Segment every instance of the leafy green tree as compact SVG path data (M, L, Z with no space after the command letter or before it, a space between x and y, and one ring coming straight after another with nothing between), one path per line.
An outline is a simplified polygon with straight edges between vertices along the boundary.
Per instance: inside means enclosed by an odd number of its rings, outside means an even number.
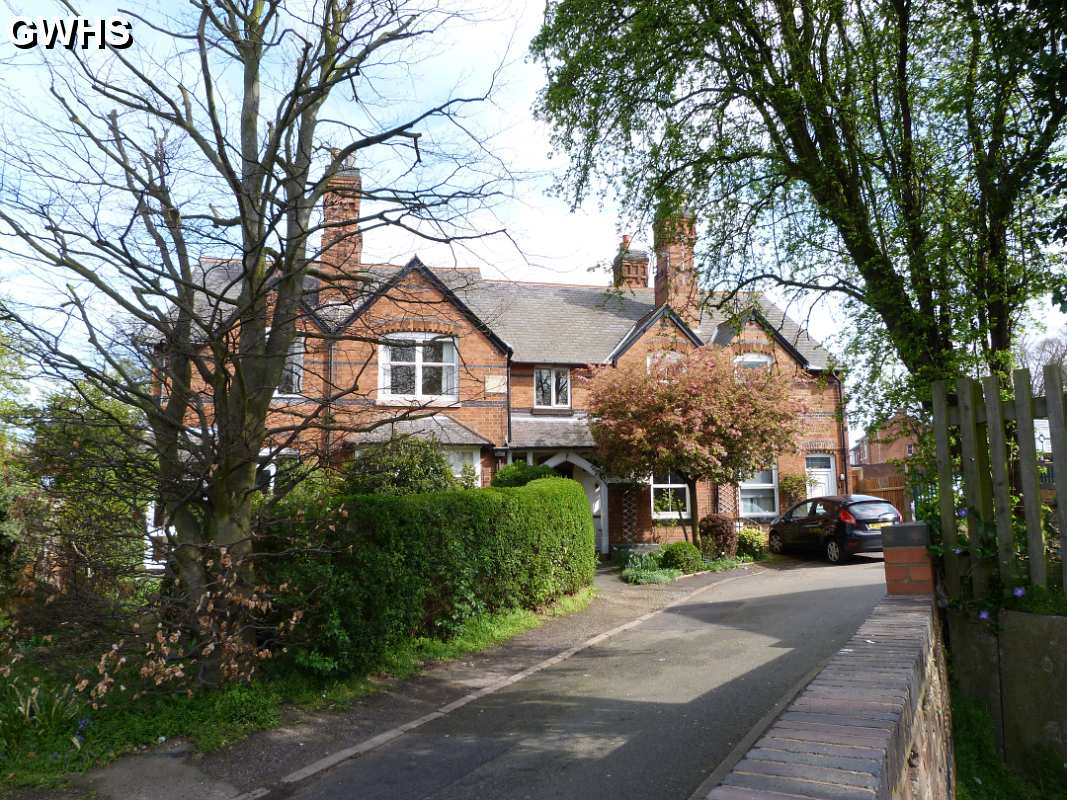
M32 530L46 537L52 569L61 570L65 589L83 587L112 598L128 590L130 583L142 580L147 528L146 511L155 494L155 457L143 442L144 418L135 409L110 397L101 387L82 381L67 391L50 394L41 406L24 409L23 421L30 434L21 458L24 473L40 492L46 519L27 520L24 512L23 538L32 538Z
M701 266L706 285L732 292L771 285L790 292L837 297L852 321L869 376L881 376L888 355L904 367L913 390L946 373L1006 368L1027 303L1053 289L1062 262L1047 250L1047 234L1065 187L1038 189L1036 177L1063 157L1067 86L1064 76L1063 17L1053 3L1012 4L991 0L916 3L905 0L692 3L675 0L554 0L532 48L549 76L537 109L554 127L556 145L572 157L565 184L576 203L600 184L615 192L634 216L686 206L703 220Z
M433 438L409 437L394 438L386 443L369 445L359 450L345 469L344 488L349 494L370 494L403 495L452 490L459 487L439 443Z

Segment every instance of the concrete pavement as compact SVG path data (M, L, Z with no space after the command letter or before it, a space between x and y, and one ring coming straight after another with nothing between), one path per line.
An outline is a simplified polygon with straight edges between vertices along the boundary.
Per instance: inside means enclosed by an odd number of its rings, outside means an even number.
M835 652L852 635L884 593L881 562L863 561L836 569L813 563L789 570L766 570L719 587L506 689L499 691L299 786L291 796L303 800L359 797L363 800L466 800L470 798L666 798L685 800L745 734L799 679Z
M409 681L393 683L346 709L325 714L290 710L279 729L260 732L222 751L204 755L179 742L128 758L79 779L65 797L179 800L186 798L435 798L688 798L754 724L804 675L830 656L857 628L884 592L882 561L868 558L842 567L785 559L770 566L755 566L728 573L691 576L668 586L631 587L603 569L597 578L602 593L586 611L556 620L470 659L437 665ZM360 754L300 780L284 780L333 755L356 749Z

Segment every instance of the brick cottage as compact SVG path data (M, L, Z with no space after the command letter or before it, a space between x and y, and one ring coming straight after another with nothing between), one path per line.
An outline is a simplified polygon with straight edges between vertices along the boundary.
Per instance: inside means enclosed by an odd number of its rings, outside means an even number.
M595 467L595 449L587 422L588 398L581 379L593 367L624 364L700 347L729 347L741 368L774 366L793 375L793 386L807 408L799 452L788 453L737 487L698 486L700 510L715 510L758 521L770 519L781 510L777 476L806 474L814 494L846 493L847 451L840 379L830 368L828 353L789 317L764 297L754 297L745 313L728 317L702 303L694 271L692 222L660 229L654 242L654 288L649 288L649 255L631 248L627 236L615 257L612 287L485 279L476 269L433 269L413 257L405 266L362 263L362 236L357 226L361 185L358 170L348 166L330 179L324 205L326 238L318 271L358 277L360 290L343 292L327 279L308 288L298 328L306 334L295 342L272 412L271 427L315 413L333 422L332 431L310 429L280 456L296 458L312 450L338 464L362 446L398 435L436 436L457 473L469 464L483 486L502 465L518 461L547 465L583 484L592 508L600 552L618 544L680 539L677 512L656 511L670 493L690 504L681 476L657 473L643 486L614 482ZM208 282L222 286L232 278L227 261L207 266ZM398 412L418 407L420 418L393 421ZM375 420L383 424L363 433L338 434L337 429L365 429ZM280 459L261 467L266 480Z

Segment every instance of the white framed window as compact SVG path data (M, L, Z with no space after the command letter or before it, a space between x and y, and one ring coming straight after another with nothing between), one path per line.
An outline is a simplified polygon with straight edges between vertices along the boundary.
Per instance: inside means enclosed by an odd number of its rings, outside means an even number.
M687 520L690 516L690 500L688 487L682 475L674 471L668 470L664 470L653 473L651 484L651 502L653 519L679 519Z
M392 335L379 346L379 399L415 402L457 399L457 348L452 338L430 333L409 333Z
M733 361L740 367L753 369L766 367L772 364L773 360L772 356L766 353L752 352L749 352L738 355Z
M260 462L255 475L255 489L267 493L279 494L288 488L290 483L295 478L294 473L299 466L301 460L296 450L286 449L278 452L266 450L260 452Z
M479 448L445 447L443 451L454 477L458 478L462 477L464 469L469 466L473 469L479 484L481 480L481 460Z
M537 368L534 372L534 407L539 408L569 408L571 404L570 379L570 368Z
M306 347L306 342L304 337L298 333L291 342L287 352L282 374L277 390L277 395L289 396L300 395L303 390L304 358Z
M777 469L772 467L756 472L746 480L741 482L739 486L740 502L740 516L745 517L772 517L778 514L778 500Z

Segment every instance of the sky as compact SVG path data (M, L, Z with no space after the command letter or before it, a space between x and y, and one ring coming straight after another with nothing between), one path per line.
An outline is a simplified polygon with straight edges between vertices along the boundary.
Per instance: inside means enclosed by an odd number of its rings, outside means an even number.
M553 154L548 126L534 119L532 108L544 80L543 68L528 57L528 45L541 23L545 4L539 0L502 0L498 2L470 3L466 8L477 21L447 26L403 73L390 76L380 114L401 117L419 104L455 93L482 91L495 80L492 102L473 108L467 122L489 140L492 151L521 179L514 186L514 195L475 219L485 229L507 228L507 235L480 239L459 248L436 245L394 228L370 231L363 242L366 260L405 262L415 253L430 266L479 267L486 277L605 285L610 277L606 268L616 253L621 233L632 235L635 247L650 249L650 230L620 230L620 213L611 198L594 198L575 210L551 189L565 164L565 155ZM789 308L790 315L804 320L813 335L833 348L835 336L847 322L829 301ZM31 88L39 74L23 66L3 65L8 51L0 50L0 85L16 86L34 103ZM14 14L37 15L44 11L40 3L0 0L0 47L6 47L9 18ZM31 283L10 265L0 262L1 291L9 295L31 292ZM1067 318L1046 303L1034 307L1033 318L1044 321L1050 331L1067 325ZM83 7L83 14L109 16L122 4L94 0ZM135 46L151 51L152 33L134 23ZM178 7L180 0L170 0L157 5Z

